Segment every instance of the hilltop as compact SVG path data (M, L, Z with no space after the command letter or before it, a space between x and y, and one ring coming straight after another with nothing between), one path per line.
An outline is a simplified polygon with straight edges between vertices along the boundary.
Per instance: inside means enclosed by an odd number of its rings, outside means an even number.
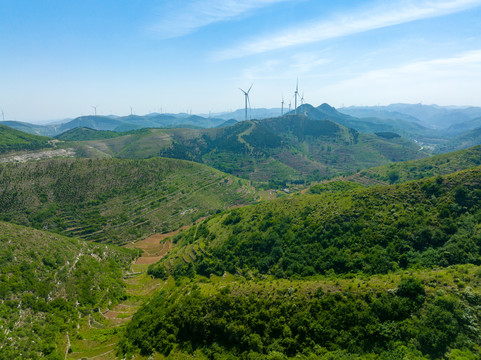
M66 146L74 147L79 154L89 157L147 158L153 156L162 156L199 162L231 174L256 181L271 181L271 186L277 186L286 182L302 182L327 178L340 174L391 162L423 157L427 155L415 144L403 138L393 138L389 139L380 136L360 133L329 120L311 119L302 114L297 116L291 115L277 118L239 122L229 127L205 129L146 129L128 133L118 137L84 142L67 143Z
M158 232L166 232L191 223L197 219L229 207L252 202L256 196L255 190L244 181L199 164L173 159L154 158L145 160L107 159L56 159L18 164L0 164L0 219L41 229L46 229L90 240L115 243L125 243Z
M60 334L64 337L65 333L75 328L81 317L87 316L96 308L110 304L114 305L126 297L122 276L137 252L106 245L100 245L7 223L0 221L0 328L2 329L0 337L0 358L5 359L24 358L37 359L41 358L58 359L64 357L65 349L58 346Z

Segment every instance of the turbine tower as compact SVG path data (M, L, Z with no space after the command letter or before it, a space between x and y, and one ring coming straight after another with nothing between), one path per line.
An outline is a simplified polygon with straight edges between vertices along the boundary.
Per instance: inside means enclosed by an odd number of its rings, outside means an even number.
M294 94L295 100L295 107L294 112L295 110L295 115L297 115L297 98L299 94L298 89L298 81L297 79L296 85L296 89Z
M97 109L98 105L94 106L90 106L94 109L94 115L97 116Z
M247 120L248 102L250 106L249 93L253 85L252 83L251 85L247 92L240 88L238 89L240 90L244 93L245 99L245 120Z
M291 100L289 103L289 113L291 110Z
M5 121L5 117L3 109L1 109L1 112L3 121Z
M281 116L283 116L284 103L284 99L282 96L281 107Z

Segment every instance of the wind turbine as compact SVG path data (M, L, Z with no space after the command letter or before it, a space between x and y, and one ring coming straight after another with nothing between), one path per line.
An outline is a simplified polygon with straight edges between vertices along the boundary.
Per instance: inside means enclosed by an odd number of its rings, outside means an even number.
M2 117L3 121L5 121L5 117L3 109L1 109Z
M289 103L289 113L291 110L291 100Z
M283 116L284 101L284 99L282 96L281 107L281 116Z
M97 109L98 105L94 106L90 106L94 109L94 115L97 116Z
M240 90L244 93L245 99L245 120L247 120L247 116L248 102L250 106L250 104L249 93L253 85L252 83L251 85L247 92L240 88L238 89Z
M297 114L297 97L299 96L298 87L298 78L296 84L296 89L294 94L295 100L295 114Z
M301 98L301 105L305 104L304 103L304 93L303 91Z

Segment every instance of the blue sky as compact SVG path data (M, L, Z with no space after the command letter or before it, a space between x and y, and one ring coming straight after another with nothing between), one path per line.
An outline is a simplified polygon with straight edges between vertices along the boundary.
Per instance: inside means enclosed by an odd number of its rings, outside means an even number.
M96 105L98 114L127 115L132 107L135 114L154 112L183 112L202 113L228 111L243 108L243 95L238 88L248 88L252 82L251 107L280 107L281 98L292 102L297 77L306 101L316 106L326 102L336 107L354 105L385 105L398 102L449 105L481 105L481 0L394 0L390 1L258 0L86 0L76 1L54 0L0 0L0 106L7 119L38 122L92 114Z

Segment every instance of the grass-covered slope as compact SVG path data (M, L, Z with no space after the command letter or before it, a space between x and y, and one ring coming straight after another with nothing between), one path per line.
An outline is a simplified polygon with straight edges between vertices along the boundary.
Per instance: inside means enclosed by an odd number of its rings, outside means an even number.
M132 260L135 251L110 246L87 243L77 239L68 238L55 234L6 223L0 221L0 359L38 359L42 358L63 359L66 350L57 346L60 334L68 331L76 326L80 316L84 316L97 307L117 303L126 296L122 279L122 272Z
M474 147L449 153L416 160L394 163L368 169L362 171L347 178L348 180L360 183L364 185L373 185L381 183L389 184L402 183L407 181L448 174L478 166L481 164L481 146Z
M205 276L212 274L222 275L224 271L246 274L251 271L283 277L333 273L342 274L362 272L372 274L419 266L428 267L470 263L481 264L481 246L479 229L481 222L481 167L447 176L428 179L398 185L348 191L343 193L324 193L320 195L297 196L263 203L235 210L215 216L195 227L178 235L176 241L180 246L163 261L151 269L153 274L182 274L193 270Z
M246 182L199 164L177 160L158 158L144 160L108 159L58 159L20 164L0 164L0 219L97 241L119 243L135 240L155 232L163 232L188 224L201 217L232 206L249 203L255 199L254 190Z
M48 147L50 146L48 142L49 138L30 134L14 129L4 125L0 125L0 154L5 153L10 151L29 150L36 150L42 148Z

